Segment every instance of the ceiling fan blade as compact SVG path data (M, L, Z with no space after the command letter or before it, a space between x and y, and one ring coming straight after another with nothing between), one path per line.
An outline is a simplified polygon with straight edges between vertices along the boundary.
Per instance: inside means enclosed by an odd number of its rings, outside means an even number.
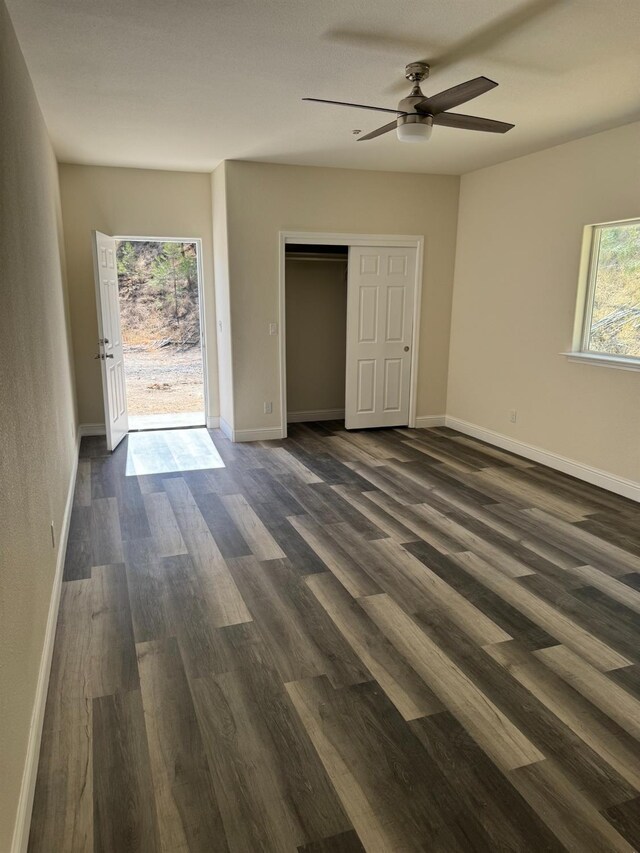
M392 113L399 115L407 115L404 112L399 110L353 103L313 98L304 98L301 100L306 101L334 105L339 105L353 108L357 108Z
M480 117L446 112L435 115L433 121L434 125L438 125L447 127L465 129L497 133L505 133L514 127L514 124L499 121Z
M415 107L420 111L424 111L435 115L465 103L496 87L497 83L485 77L481 76L465 82L427 98Z
M379 136L392 130L395 130L397 126L397 121L393 121L363 136L359 137L357 141L362 141L371 139Z

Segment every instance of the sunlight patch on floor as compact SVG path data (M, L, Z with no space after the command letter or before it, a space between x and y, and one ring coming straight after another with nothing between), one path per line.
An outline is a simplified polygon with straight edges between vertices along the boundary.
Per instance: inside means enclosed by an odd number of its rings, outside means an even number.
M133 433L128 435L126 472L126 476L140 476L183 471L221 468L225 466L206 428L150 431Z

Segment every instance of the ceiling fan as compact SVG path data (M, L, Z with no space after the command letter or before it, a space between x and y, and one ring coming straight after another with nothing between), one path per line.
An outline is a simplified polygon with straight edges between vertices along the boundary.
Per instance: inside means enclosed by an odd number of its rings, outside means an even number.
M403 142L423 142L429 139L434 125L496 133L505 133L515 126L506 122L449 112L453 108L465 103L496 87L497 83L483 76L478 77L453 87L430 97L425 97L420 88L420 83L429 76L429 64L422 62L414 62L406 66L405 76L413 85L410 94L399 102L397 109L313 98L302 98L307 101L365 109L396 114L396 119L385 125L361 137L356 141L363 141L375 138L395 129L399 140Z

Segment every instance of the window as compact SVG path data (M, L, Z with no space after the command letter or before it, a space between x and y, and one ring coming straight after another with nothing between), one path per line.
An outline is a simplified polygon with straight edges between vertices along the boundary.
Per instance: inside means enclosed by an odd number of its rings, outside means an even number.
M640 368L640 219L589 226L585 233L584 264L579 302L574 345L575 354L601 358L603 363L620 361Z

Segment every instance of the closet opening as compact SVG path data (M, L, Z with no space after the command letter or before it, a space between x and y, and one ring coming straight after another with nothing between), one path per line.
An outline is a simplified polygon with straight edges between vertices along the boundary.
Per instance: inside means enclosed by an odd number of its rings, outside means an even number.
M288 243L285 248L286 397L288 423L328 420L344 420L345 406L348 246Z

